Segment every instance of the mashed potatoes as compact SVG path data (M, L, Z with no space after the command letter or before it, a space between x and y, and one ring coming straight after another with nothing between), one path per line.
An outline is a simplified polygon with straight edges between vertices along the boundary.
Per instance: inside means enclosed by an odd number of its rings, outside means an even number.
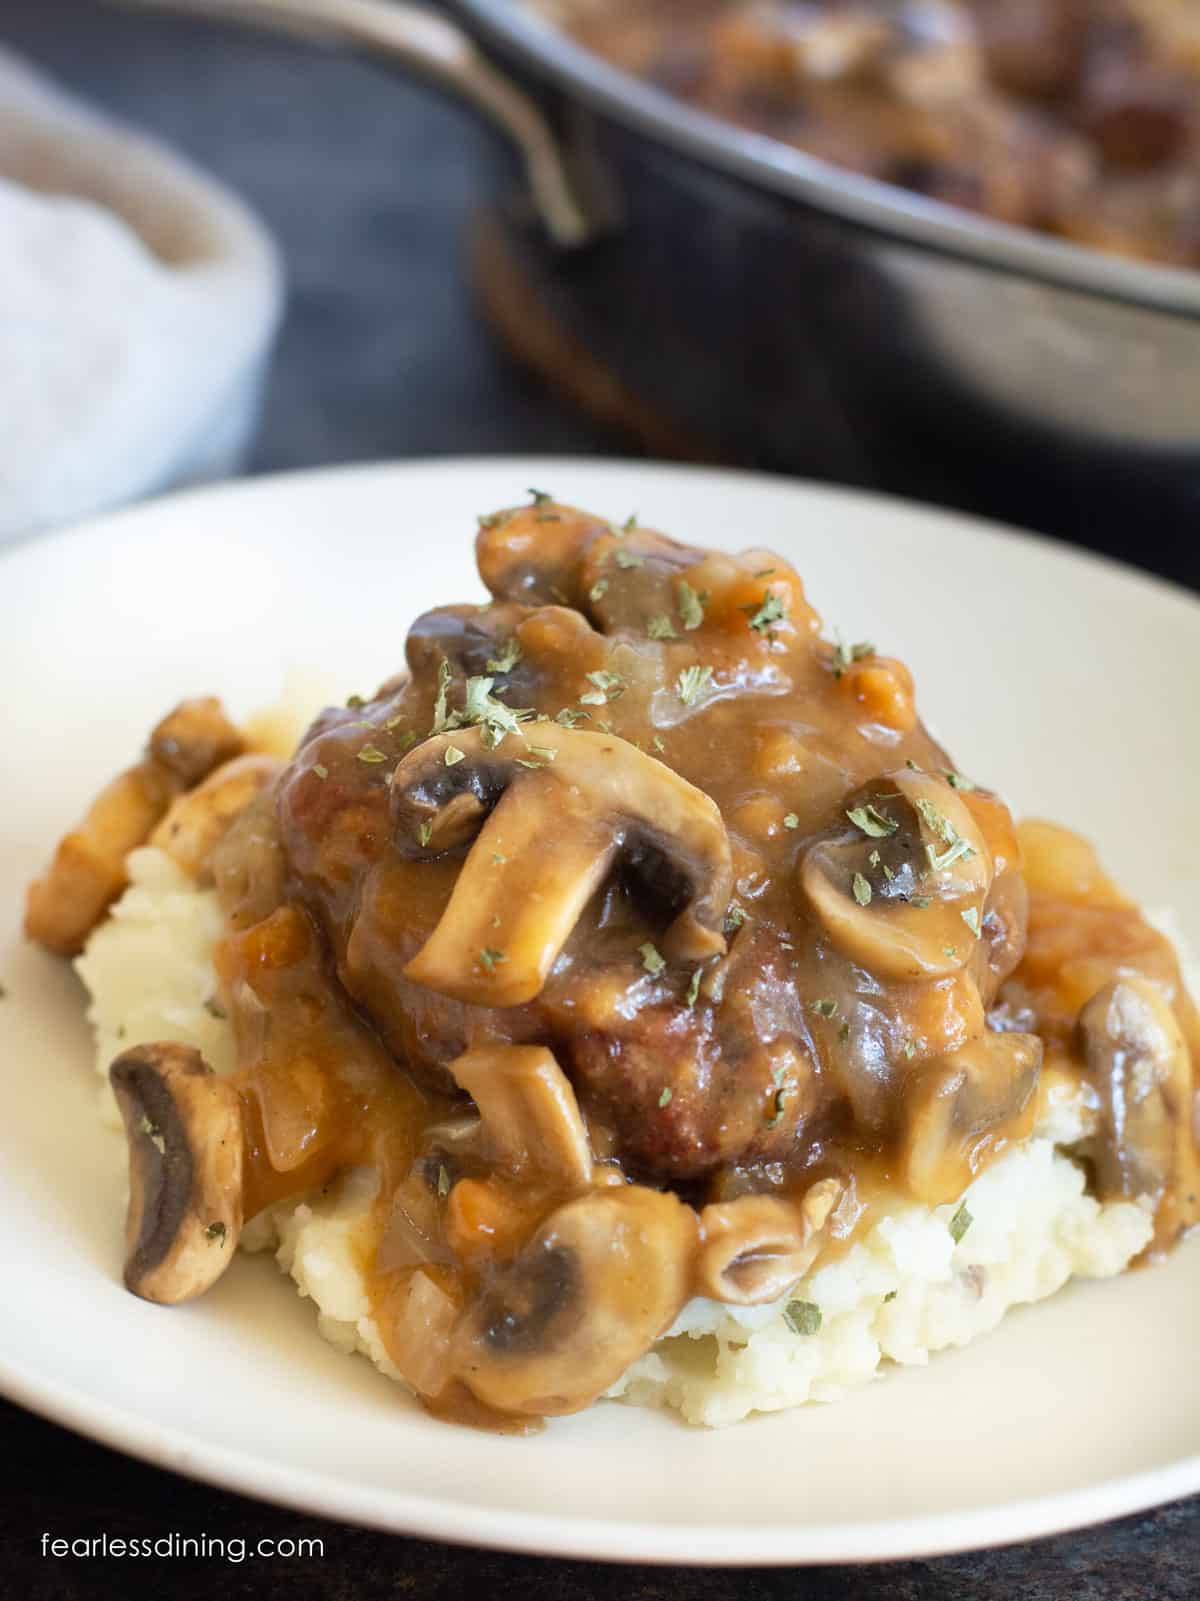
M1033 1139L998 1160L963 1193L970 1227L961 1228L960 1201L935 1209L907 1203L882 1219L838 1261L815 1270L778 1303L744 1309L695 1298L654 1348L633 1364L608 1394L633 1404L673 1407L690 1423L717 1426L809 1401L828 1401L869 1380L885 1362L924 1363L933 1351L963 1344L994 1327L1011 1306L1050 1296L1072 1277L1105 1277L1119 1273L1152 1237L1152 1216L1133 1202L1102 1204L1084 1193L1084 1174L1060 1149L1081 1135L1080 1104L1067 1096L1052 1105ZM219 1008L211 952L221 924L215 893L197 888L162 852L147 847L129 856L131 886L91 939L76 966L90 993L98 1070L104 1077L114 1054L137 1043L168 1039L197 1046L217 1071L229 1071L234 1055L231 1031ZM398 1379L373 1319L353 1242L369 1212L375 1180L369 1169L357 1169L320 1197L278 1205L243 1232L246 1249L272 1249L280 1266L317 1306L319 1332L342 1350L364 1352L387 1376ZM117 1120L107 1087L103 1091L111 1120Z

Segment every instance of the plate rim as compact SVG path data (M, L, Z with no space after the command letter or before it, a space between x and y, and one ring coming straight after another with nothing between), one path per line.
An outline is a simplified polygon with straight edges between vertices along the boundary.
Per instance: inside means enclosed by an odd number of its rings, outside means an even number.
M382 1531L522 1554L622 1563L735 1568L920 1559L1014 1544L1093 1526L1200 1492L1200 1450L1169 1464L1080 1488L952 1512L794 1529L779 1524L743 1529L616 1519L587 1520L483 1506L360 1484L200 1437L50 1380L0 1352L0 1394L42 1418L159 1469L309 1514ZM824 501L858 504L874 519L901 516L1031 548L1068 566L1082 565L1139 587L1148 597L1181 606L1200 623L1200 598L1181 585L1102 553L972 514L872 491L755 471L627 458L498 454L391 459L299 469L190 487L95 515L69 526L0 546L0 561L35 564L46 545L106 539L144 531L183 503L253 502L308 486L324 494L347 482L463 474L585 474L739 483L817 507Z

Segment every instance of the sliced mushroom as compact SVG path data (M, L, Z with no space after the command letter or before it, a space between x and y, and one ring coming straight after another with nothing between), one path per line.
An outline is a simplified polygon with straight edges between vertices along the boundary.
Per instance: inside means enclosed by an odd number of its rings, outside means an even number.
M30 886L26 899L25 935L61 955L75 955L127 883L125 856L146 842L176 796L243 749L243 740L214 698L183 701L153 729L144 759L114 779L94 800L82 822L61 840L46 874Z
M130 1291L150 1301L171 1305L201 1295L225 1271L237 1246L243 1220L242 1177L244 1138L241 1106L235 1084L214 1074L197 1050L177 1044L147 1044L127 1050L112 1063L110 1078L125 1125L130 1155L125 1282Z
M1079 1031L1089 1075L1100 1101L1101 1128L1087 1149L1102 1196L1160 1196L1189 1159L1194 1161L1191 1122L1192 1088L1190 1054L1175 1015L1160 991L1146 979L1132 976L1113 980L1093 996L1080 1013Z
M544 1047L500 1044L475 1048L456 1059L449 1068L458 1085L474 1098L498 1162L517 1172L530 1170L572 1187L585 1188L592 1180L593 1161L587 1133L572 1086L550 1050Z
M459 846L479 830L437 927L404 971L414 982L464 1002L495 1007L519 1005L536 997L580 915L620 854L652 879L676 912L661 942L668 957L697 963L725 951L722 923L732 889L730 846L716 803L663 764L614 736L540 723L528 725L528 739L511 736L490 749L484 729L471 728L430 738L409 754L394 771L391 793L398 848L413 857Z
M497 1276L465 1318L460 1335L458 1374L480 1400L504 1413L550 1416L580 1410L596 1398L671 1325L688 1296L690 1261L696 1238L696 1214L675 1196L637 1185L599 1189L556 1210L510 1267Z
M940 1205L958 1196L974 1176L981 1155L1000 1135L1018 1139L1030 1132L1043 1056L1043 1042L1034 1034L988 1031L958 1050L920 1068L914 1082L906 1086L903 1101L906 1115L903 1158L908 1188L914 1196L930 1205Z
M848 820L847 827L809 847L801 861L800 885L834 944L850 959L879 978L926 979L947 976L969 964L979 937L993 869L991 854L971 813L951 786L927 773L905 770L890 774L851 802L846 811L863 812L866 829Z
M192 790L177 798L151 835L148 843L163 850L186 872L198 879L210 878L210 858L231 825L257 795L277 778L284 764L275 757L259 754L240 756L223 764Z
M696 1263L695 1282L698 1293L722 1302L741 1305L759 1304L776 1300L810 1269L819 1249L824 1230L844 1188L838 1180L830 1178L813 1185L799 1203L768 1195L746 1195L728 1202L706 1206L700 1214L701 1244Z

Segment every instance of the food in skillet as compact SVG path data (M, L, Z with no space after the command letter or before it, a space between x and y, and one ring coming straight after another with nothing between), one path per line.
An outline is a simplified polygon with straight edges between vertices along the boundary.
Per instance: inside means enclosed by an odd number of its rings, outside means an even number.
M1170 944L1109 881L1084 841L1047 823L1017 826L995 792L959 772L918 720L909 672L868 644L827 643L795 572L767 551L727 557L579 511L538 493L530 505L481 518L476 555L492 601L429 611L410 629L405 671L367 698L322 713L285 760L207 701L185 703L155 729L144 757L100 797L29 896L28 933L78 961L130 1144L127 1285L149 1301L181 1302L218 1280L238 1244L274 1248L338 1345L361 1349L437 1414L511 1428L616 1395L711 1424L839 1393L889 1362L915 1362L992 1327L1009 1307L1170 1246L1198 1214L1193 1063L1200 1032Z
M698 108L842 166L972 211L1124 255L1192 266L1200 264L1200 10L1192 0L544 0L537 8L596 53Z

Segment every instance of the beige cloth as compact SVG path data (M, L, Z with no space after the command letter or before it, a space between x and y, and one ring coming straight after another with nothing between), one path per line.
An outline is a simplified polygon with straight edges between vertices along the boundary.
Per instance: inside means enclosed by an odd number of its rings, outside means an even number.
M165 487L230 472L244 450L255 419L260 382L280 313L283 282L277 253L265 231L240 202L164 147L88 110L10 55L0 50L0 542L43 530Z

